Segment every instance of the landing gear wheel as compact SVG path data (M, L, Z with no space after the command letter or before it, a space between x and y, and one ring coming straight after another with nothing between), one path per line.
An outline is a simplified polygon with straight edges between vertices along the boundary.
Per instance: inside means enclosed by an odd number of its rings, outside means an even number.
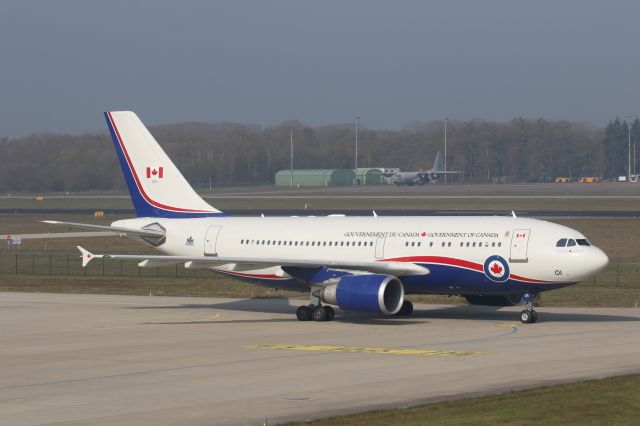
M332 321L335 317L335 313L334 309L330 306L323 306L324 311L325 309L326 315L326 321Z
M299 321L309 321L313 319L313 311L310 307L306 306L299 306L296 312L296 316Z
M412 302L408 301L404 301L399 311L394 315L399 316L408 316L412 314L414 308Z
M317 306L312 313L314 322L315 321L326 321L328 316L327 313L328 311L322 306Z
M535 294L529 293L531 292L527 292L523 294L522 298L524 310L520 313L520 319L522 323L535 323L537 320L537 314L533 308L533 302L535 299Z
M537 314L535 311L531 310L523 310L520 314L520 319L522 323L532 323L536 322L537 318Z

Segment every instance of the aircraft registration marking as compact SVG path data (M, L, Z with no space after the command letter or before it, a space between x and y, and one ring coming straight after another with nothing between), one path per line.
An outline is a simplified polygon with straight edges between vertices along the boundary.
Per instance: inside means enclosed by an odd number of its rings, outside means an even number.
M245 348L258 349L275 349L286 350L309 351L328 352L351 353L367 353L382 354L401 355L424 356L458 356L481 355L486 354L482 352L454 351L440 350L418 349L386 348L376 348L349 346L312 345L272 344L258 345L245 346Z

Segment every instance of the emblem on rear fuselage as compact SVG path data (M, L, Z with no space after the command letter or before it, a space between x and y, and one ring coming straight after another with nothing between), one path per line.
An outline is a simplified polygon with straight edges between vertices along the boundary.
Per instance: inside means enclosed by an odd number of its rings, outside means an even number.
M192 236L189 236L186 241L185 244L185 245L189 246L193 246L194 244L194 240Z
M505 282L509 279L510 273L508 264L505 259L498 255L494 255L487 258L484 263L484 272L487 277L492 281L500 283Z

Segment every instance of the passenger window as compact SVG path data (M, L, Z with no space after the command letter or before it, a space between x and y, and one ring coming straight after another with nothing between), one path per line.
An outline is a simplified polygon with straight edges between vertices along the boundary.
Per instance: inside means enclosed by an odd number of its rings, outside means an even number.
M451 247L451 242L448 242L448 247Z
M460 242L460 247L463 247L464 243L462 242Z
M567 245L569 247L575 246L576 244L575 240L571 239L569 239Z
M491 247L495 247L495 242L492 242L492 243Z
M557 242L556 247L565 247L566 245L567 240L566 238L562 238Z
M501 247L501 242L498 242L498 247Z
M433 242L430 242L430 247L434 246L433 245Z

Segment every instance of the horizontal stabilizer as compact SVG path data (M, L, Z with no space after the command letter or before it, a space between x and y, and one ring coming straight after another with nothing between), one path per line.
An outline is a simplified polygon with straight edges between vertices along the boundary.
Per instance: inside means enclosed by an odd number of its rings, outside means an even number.
M105 231L109 231L123 235L134 235L150 237L161 237L165 235L164 231L153 229L134 229L101 225L77 223L73 222L66 222L47 220L42 222L44 223L58 225L62 225L72 227Z

